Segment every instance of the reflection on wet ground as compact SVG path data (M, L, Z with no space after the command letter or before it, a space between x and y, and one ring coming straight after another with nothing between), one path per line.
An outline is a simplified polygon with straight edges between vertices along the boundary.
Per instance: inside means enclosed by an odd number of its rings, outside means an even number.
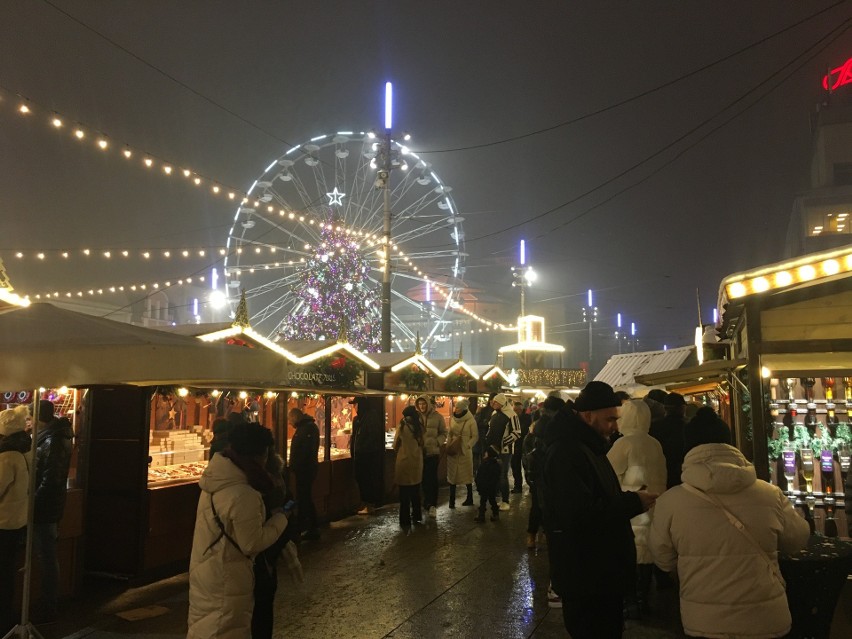
M501 513L499 522L474 523L474 507L446 508L447 490L442 491L437 517L405 531L399 529L397 505L388 506L369 516L352 516L323 528L321 541L301 544L300 553L305 575L305 583L295 584L282 563L276 605L275 638L316 639L359 638L430 639L439 637L533 639L566 638L560 610L547 607L548 558L546 549L526 550L525 542L529 494L511 495L512 509ZM46 639L116 639L123 636L138 639L175 639L186 636L187 578L185 574L140 588L96 585L96 590L88 589L73 610L65 609L59 624L39 629ZM676 590L652 591L652 613L642 620L626 622L625 639L666 639L683 637L679 622ZM852 582L848 584L836 614L831 638L852 636ZM154 604L168 611L133 623L116 617L115 613Z
M396 505L387 507L374 515L349 518L332 524L321 542L301 547L306 573L305 583L296 587L283 575L278 600L277 637L359 637L428 638L435 637L546 638L566 636L560 611L547 606L548 567L546 549L526 550L525 540L529 495L512 495L512 510L500 513L500 522L474 523L474 507L439 508L437 519L429 519L407 531L399 529ZM661 612L643 622L629 622L625 638L681 637L675 595L671 590L655 603Z

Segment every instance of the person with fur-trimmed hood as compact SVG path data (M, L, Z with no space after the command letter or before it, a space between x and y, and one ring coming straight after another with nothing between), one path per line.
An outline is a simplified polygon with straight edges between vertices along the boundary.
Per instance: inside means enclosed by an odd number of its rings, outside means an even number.
M27 457L32 445L32 438L26 431L26 420L30 409L26 404L0 412L0 632L4 635L16 625L15 588L15 578L19 553L27 519L29 474Z
M515 442L520 438L521 430L519 419L506 395L498 392L491 401L493 412L489 421L489 428L486 435L485 447L500 451L500 463L501 467L500 488L502 500L499 506L500 510L509 510L509 485L508 474Z
M430 396L422 395L417 398L415 403L423 428L423 435L425 450L422 481L423 501L423 508L428 516L435 519L438 493L438 466L440 458L441 448L445 443L447 435L447 429L445 419L436 411Z

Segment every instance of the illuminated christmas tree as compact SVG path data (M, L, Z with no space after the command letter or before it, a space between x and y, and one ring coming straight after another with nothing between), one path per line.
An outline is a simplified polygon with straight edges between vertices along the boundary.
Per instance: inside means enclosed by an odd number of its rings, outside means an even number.
M348 342L360 350L374 352L379 350L380 322L380 303L375 284L368 278L371 268L369 262L362 254L355 239L327 225L322 231L320 244L315 247L315 253L301 270L294 291L300 300L281 330L281 335L284 340L307 339L337 339L344 331Z

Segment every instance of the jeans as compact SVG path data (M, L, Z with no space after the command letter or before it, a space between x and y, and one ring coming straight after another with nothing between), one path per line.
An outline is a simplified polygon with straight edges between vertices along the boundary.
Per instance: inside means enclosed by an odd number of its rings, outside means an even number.
M530 534L536 534L542 526L542 512L538 501L537 486L535 482L530 482L530 487L531 503L528 520L528 525L527 532Z
M428 510L430 507L437 506L438 484L438 471L439 455L427 455L424 459L422 482L423 492L423 508Z
M512 455L511 453L503 453L500 458L501 464L500 488L502 500L504 502L509 502L509 485L508 474L510 467Z
M312 495L312 489L317 471L314 469L310 470L296 471L296 487L298 510L298 520L302 531L311 533L317 531L317 515L315 506Z
M422 516L420 496L420 484L415 485L399 486L400 510L399 521L401 526L406 527L411 525L412 518L415 523L420 523L422 520Z
M57 608L59 581L59 565L57 551L58 528L57 523L35 523L33 529L33 548L39 563L41 572L41 597L39 603L40 613L46 616L55 616Z
M513 477L513 489L516 491L521 491L523 486L522 473L522 439L518 439L514 444L514 449L511 458L511 465Z

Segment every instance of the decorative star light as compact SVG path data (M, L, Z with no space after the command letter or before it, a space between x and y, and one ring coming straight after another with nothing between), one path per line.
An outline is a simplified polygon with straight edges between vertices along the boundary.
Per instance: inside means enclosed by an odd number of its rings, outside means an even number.
M342 198L347 194L339 192L338 188L336 186L332 192L326 193L326 196L329 197L329 206L337 205L342 207Z

